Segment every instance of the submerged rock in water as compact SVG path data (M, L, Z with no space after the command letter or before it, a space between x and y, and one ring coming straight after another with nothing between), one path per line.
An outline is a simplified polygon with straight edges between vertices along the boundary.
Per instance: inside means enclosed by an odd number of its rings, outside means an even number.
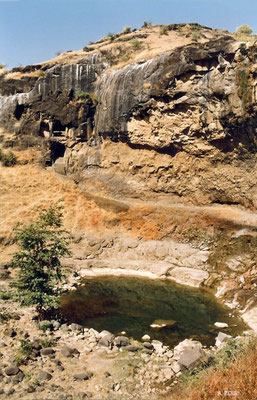
M228 328L228 324L226 323L219 322L215 322L214 325L215 327L220 328Z
M150 326L151 328L156 329L168 328L174 326L176 323L176 321L172 320L165 320L159 319L161 320L155 320Z

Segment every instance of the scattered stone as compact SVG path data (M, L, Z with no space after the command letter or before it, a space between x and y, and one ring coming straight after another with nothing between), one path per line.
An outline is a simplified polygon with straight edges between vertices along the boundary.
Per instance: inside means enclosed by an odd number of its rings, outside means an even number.
M50 347L45 347L47 348L43 348L40 353L42 354L40 355L46 356L53 355L55 354L55 350L54 349Z
M218 336L216 338L215 346L219 348L222 344L228 341L232 336L230 335L228 335L222 332L219 332Z
M86 373L79 373L74 375L74 379L76 380L80 380L81 381L90 379L93 375L93 373L92 372L88 372Z
M76 354L80 354L78 350L75 348L65 347L61 349L61 354L65 357L71 357L75 355Z
M110 372L106 371L105 373L104 371L104 377L107 378L111 376Z
M219 322L215 322L214 325L215 327L220 328L228 328L228 324L226 323Z
M174 371L170 368L164 368L162 372L163 372L163 374L166 380L170 380L174 375Z
M24 377L24 373L20 370L17 375L14 376L12 380L13 385L14 384L17 384L23 381Z
M98 344L102 346L108 347L112 345L113 343L114 338L115 340L115 335L114 335L109 332L109 333L104 336L99 340Z
M13 365L14 366L10 366L5 369L5 371L4 371L7 376L13 376L18 374L20 370L17 366Z
M154 348L153 344L152 344L148 342L144 342L143 345L146 349L153 350Z
M181 367L179 363L177 361L173 360L172 360L170 364L172 365L170 365L175 374L177 374L181 371Z
M53 328L55 331L59 329L61 325L59 321L53 320L51 320L51 322L53 326Z
M50 380L52 379L52 375L49 373L45 371L41 370L38 375L37 378L39 381L43 381Z
M121 347L128 346L130 343L129 339L127 337L121 336L119 336L115 338L114 343L116 346Z
M151 339L149 335L145 334L147 335L142 336L142 340L145 341L150 341L150 339Z
M74 323L73 322L70 326L70 329L74 332L79 332L79 333L83 332L83 327L81 325Z
M135 352L139 350L140 348L139 346L135 345L130 345L123 347L125 351L126 350L131 352Z

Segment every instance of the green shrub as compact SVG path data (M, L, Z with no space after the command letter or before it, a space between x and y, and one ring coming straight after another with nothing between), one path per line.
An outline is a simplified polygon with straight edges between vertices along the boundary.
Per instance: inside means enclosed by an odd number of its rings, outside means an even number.
M82 91L80 92L76 92L74 97L78 100L84 100L89 98L90 96L88 92Z
M238 90L239 97L241 97L243 101L244 104L247 103L248 97L248 85L249 87L248 78L248 73L246 69L242 68L237 70L237 81L239 89Z
M144 20L142 27L143 28L145 28L151 26L151 22L145 21Z
M107 35L111 42L112 41L115 39L115 35L112 33L108 33L108 35Z
M5 153L1 150L0 155L0 160L4 166L8 167L13 166L17 164L17 158L12 151L7 151L9 152Z
M131 54L129 53L127 53L123 56L122 61L125 62L129 61L130 57L131 59Z
M192 40L196 42L199 42L197 41L201 38L201 34L198 32L193 32L191 38L192 36Z
M166 25L162 25L160 28L160 35L168 35L168 26Z
M132 39L130 42L135 50L137 50L141 48L142 46L141 42L140 41L136 39Z
M41 344L42 348L50 347L53 346L53 340L52 340L48 338L44 338L46 339L41 339L40 342L40 346Z
M50 322L43 322L45 323L37 324L38 329L43 331L44 332L48 331L46 330L51 330L52 328L52 323Z
M92 48L88 48L90 47L87 46L83 47L83 49L84 52L88 52L94 49Z
M0 295L0 299L3 300L10 300L12 296L11 293L7 292L1 292Z
M245 24L240 26L236 29L236 33L250 35L252 34L252 28L249 26Z
M131 32L131 26L127 26L125 27L124 27L122 32L123 34L127 34Z
M14 253L11 266L18 269L18 275L16 280L13 285L16 289L19 296L21 305L36 305L36 309L39 313L41 317L54 308L58 307L60 290L58 284L64 276L61 270L61 265L60 258L70 254L68 247L69 240L66 231L62 229L62 209L58 203L47 210L45 209L40 213L38 218L35 222L31 222L28 226L19 228L19 226L15 229L16 233L16 241L21 249Z

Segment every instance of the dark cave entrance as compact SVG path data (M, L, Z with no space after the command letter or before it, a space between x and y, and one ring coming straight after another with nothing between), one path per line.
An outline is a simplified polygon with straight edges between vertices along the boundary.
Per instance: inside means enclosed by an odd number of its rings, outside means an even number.
M50 147L51 155L51 159L53 163L59 158L64 156L65 150L65 145L59 142L53 141L51 141Z

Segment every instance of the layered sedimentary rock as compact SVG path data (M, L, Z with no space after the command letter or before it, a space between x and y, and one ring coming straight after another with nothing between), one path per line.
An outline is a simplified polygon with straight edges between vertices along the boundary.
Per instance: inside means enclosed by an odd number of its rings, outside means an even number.
M101 182L113 182L107 188L112 194L145 196L146 193L169 193L198 203L209 202L241 204L248 206L257 206L256 177L256 114L257 81L256 46L237 42L229 35L224 34L199 43L192 43L177 47L151 58L115 68L110 66L110 61L101 53L89 55L74 63L56 65L45 69L36 81L30 81L30 85L24 83L24 93L20 83L19 92L10 94L12 87L1 79L0 124L15 134L9 144L25 143L44 147L47 164L55 163L56 172L70 174L80 173L86 179L89 175Z

